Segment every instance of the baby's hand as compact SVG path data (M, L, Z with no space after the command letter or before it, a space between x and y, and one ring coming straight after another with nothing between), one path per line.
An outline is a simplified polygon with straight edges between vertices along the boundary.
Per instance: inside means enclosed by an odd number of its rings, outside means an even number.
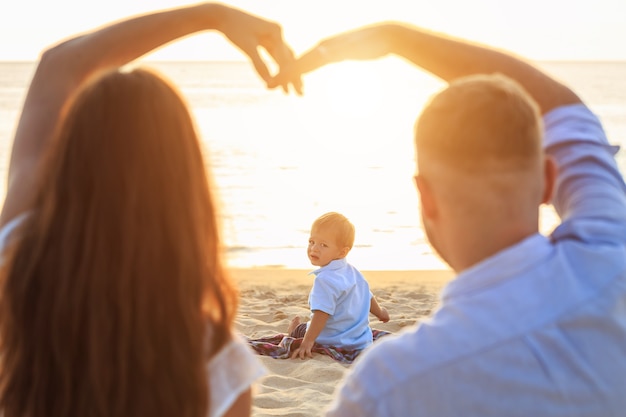
M381 311L379 317L378 315L378 319L384 323L388 322L390 319L390 318L389 314L386 308L382 307L381 306Z
M299 357L300 359L311 358L313 357L312 353L312 349L314 345L314 342L310 342L306 340L303 340L299 348L296 349L293 353L291 357L292 359L295 358Z

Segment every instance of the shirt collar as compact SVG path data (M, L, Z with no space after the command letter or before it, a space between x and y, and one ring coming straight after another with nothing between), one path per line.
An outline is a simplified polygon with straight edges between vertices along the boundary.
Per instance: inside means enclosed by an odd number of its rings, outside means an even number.
M447 301L455 297L490 287L510 279L522 276L524 272L534 267L553 250L550 241L546 236L536 233L480 262L462 272L443 289L441 296L443 301Z
M342 268L346 266L347 264L347 260L346 258L343 258L339 259L333 260L326 265L316 270L310 272L309 275L311 274L315 274L316 276L321 272L325 270L337 270Z

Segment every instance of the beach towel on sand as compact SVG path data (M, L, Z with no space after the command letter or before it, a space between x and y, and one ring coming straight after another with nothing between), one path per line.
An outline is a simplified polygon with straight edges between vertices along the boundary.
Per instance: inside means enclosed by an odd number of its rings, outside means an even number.
M257 354L272 357L276 359L286 359L290 357L293 351L299 347L302 342L303 338L294 338L284 334L277 334L277 335L255 339L247 338L248 343ZM315 343L312 352L325 354L339 362L346 364L351 364L363 349L348 349ZM390 333L385 331L372 329L373 337L374 341Z

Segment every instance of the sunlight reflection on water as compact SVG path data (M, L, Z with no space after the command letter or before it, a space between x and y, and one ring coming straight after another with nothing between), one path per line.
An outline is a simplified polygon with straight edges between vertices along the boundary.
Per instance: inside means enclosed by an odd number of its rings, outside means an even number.
M223 231L230 265L244 267L268 265L310 269L305 250L310 225L315 218L326 211L340 211L352 220L357 230L355 246L348 258L360 269L441 269L445 267L427 243L420 225L418 197L411 178L415 170L412 137L413 124L427 98L443 87L442 83L399 59L389 59L365 63L346 62L328 66L305 77L305 96L285 95L279 91L268 91L246 62L147 63L158 68L178 85L191 105L207 150L206 154L221 201ZM574 87L603 121L612 144L626 141L626 89L623 81L624 63L552 63L541 64ZM6 178L10 139L32 69L31 63L0 63L0 154L0 175ZM548 234L559 220L552 208L541 208L541 231ZM626 164L626 153L616 156L623 169ZM0 181L0 195L4 195L5 181Z

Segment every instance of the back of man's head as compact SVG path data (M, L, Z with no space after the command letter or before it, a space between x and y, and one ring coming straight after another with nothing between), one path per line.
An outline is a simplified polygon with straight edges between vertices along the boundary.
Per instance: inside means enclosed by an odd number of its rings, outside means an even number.
M421 161L428 159L468 175L501 171L522 170L534 168L540 160L542 127L538 107L534 101L518 83L498 74L471 76L454 81L443 91L435 96L423 112L416 125L416 148L421 170Z
M537 105L519 84L500 75L481 75L460 79L435 96L423 112L416 125L416 145L418 168L417 184L421 195L422 217L429 240L441 256L456 270L461 270L537 231L539 206L546 198L546 164L542 149L542 122Z

